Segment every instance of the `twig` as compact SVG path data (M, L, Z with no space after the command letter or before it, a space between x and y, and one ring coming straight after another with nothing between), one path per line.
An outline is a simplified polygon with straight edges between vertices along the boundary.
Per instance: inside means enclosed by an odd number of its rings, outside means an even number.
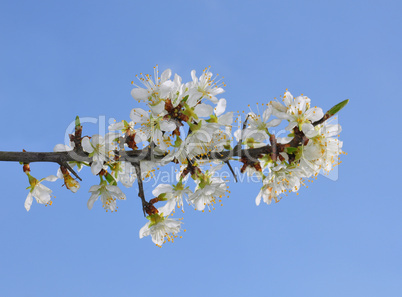
M83 180L79 177L79 176L68 163L69 162L64 162L60 163L60 166L63 166L69 170L75 177L81 181Z
M321 119L311 124L314 126L316 126L324 122L328 119L332 117L334 115L331 115L327 113L321 118Z
M146 201L144 192L142 179L141 168L139 163L133 163L131 164L135 167L136 171L138 186L139 193L138 194L142 202L144 216L146 216L146 209L147 201Z
M229 160L225 161L225 162L228 166L231 172L232 173L236 183L238 182L237 177L230 163L229 164Z
M84 152L66 151L68 152L10 152L0 151L0 161L10 161L26 163L39 162L52 162L60 164L70 161L92 163L92 158L88 156L88 154ZM270 154L272 153L272 146L268 145L257 148L241 149L241 142L239 142L232 150L195 156L194 159L203 160L207 159L214 160L219 160L225 162L234 157L245 157L257 160L259 155ZM153 144L142 150L136 150L128 151L122 150L114 152L119 161L127 161L131 163L138 163L142 161L157 161L163 159L166 155L155 155L154 144ZM286 148L291 147L297 148L301 143L305 144L309 140L296 126L294 130L295 136L288 144L277 144L277 153L283 152Z
M278 150L276 137L274 136L276 135L272 134L270 136L270 141L272 150L271 155L272 160L275 162L277 161L278 152L276 151Z
M319 120L313 123L311 123L315 126L322 123L336 114L348 104L349 100L350 99L347 99L337 104L327 111L323 117Z
M234 148L233 151L239 151L237 150L241 149L243 138L243 132L245 129L247 125L247 120L248 122L249 115L247 115L245 122L244 121L243 126L240 134L240 138L238 142Z
M153 205L153 203L147 202L145 198L145 195L143 187L142 177L140 164L139 162L135 162L131 164L136 168L137 179L139 191L138 195L141 199L144 216L146 216L146 214L150 215L158 213L158 211Z

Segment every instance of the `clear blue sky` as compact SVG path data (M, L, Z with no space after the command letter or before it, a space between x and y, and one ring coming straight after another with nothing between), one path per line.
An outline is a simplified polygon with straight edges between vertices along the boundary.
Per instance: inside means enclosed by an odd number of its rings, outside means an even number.
M225 76L228 110L247 110L247 104L264 103L283 93L287 87L294 94L304 93L325 110L349 97L351 102L339 116L346 155L342 157L338 180L334 181L321 176L298 196L291 195L277 204L256 206L254 200L259 190L259 184L231 184L232 196L212 213L200 213L187 208L184 218L186 231L181 239L160 249L154 246L149 238L139 240L138 231L145 223L135 187L125 191L128 198L115 214L106 213L98 204L90 212L86 206L89 187L98 181L86 170L81 190L75 195L61 187L61 180L51 185L56 197L51 208L34 204L28 214L23 207L29 181L18 163L0 163L2 213L0 217L0 296L7 296L193 296L366 296L402 296L402 203L400 191L400 98L402 59L402 3L398 1L5 1L0 1L0 132L0 150L51 151L55 144L64 142L64 131L75 116L126 119L136 103L129 95L134 74L151 72L156 63L163 69L169 67L187 80L191 69L201 70L211 64L213 72ZM56 173L56 164L32 164L33 175L41 177ZM148 198L153 187L147 185Z

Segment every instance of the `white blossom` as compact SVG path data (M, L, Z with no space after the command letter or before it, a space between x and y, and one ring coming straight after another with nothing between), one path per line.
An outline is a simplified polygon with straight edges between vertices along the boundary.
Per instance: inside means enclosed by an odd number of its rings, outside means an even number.
M33 200L34 197L38 204L52 205L51 196L52 190L41 184L42 181L48 181L53 182L57 180L58 179L56 176L52 175L49 176L40 180L38 180L30 175L31 174L27 173L29 180L30 186L26 189L30 189L30 192L29 192L24 205L26 210L29 211L31 207Z
M197 185L195 189L194 193L190 194L188 199L190 203L194 205L195 209L202 211L208 206L212 205L216 202L216 198L221 198L225 193L227 189L226 182L222 178L213 176L216 171L222 168L223 164L215 166L210 170L205 171L204 173L200 173L196 175L195 181Z
M274 114L279 118L285 119L289 121L289 123L286 129L291 131L296 126L309 138L315 137L318 133L312 124L313 123L321 119L324 115L322 109L317 107L310 108L310 98L303 96L299 96L295 98L293 96L290 92L286 91L282 101L284 101L286 110L277 103L271 103L271 104L275 110Z
M193 106L203 98L207 99L214 103L218 103L218 99L215 96L224 92L223 88L219 87L216 83L212 77L212 73L205 69L202 74L198 79L196 76L196 71L194 70L191 71L192 83L189 87L189 92L188 105Z
M95 185L90 188L89 192L92 193L87 203L88 209L92 209L95 202L100 196L102 205L106 210L116 211L117 208L116 203L116 199L122 200L126 200L125 194L116 186L112 185L108 185L106 181L102 181L100 185Z
M189 187L185 187L183 183L180 180L176 185L164 184L159 184L151 193L156 197L160 197L164 201L166 201L166 204L158 209L160 213L162 213L166 216L170 214L174 210L176 206L183 209L183 197L187 198L189 194L192 193Z
M93 135L90 140L87 136L82 139L82 146L84 150L89 153L89 156L93 158L92 161L91 170L94 175L98 174L104 166L104 162L108 161L114 157L114 150L116 149L116 145L113 144L113 142L119 135L115 133L107 133L104 138L99 135Z
M164 242L166 237L168 241L173 241L175 236L180 230L182 222L166 217L162 216L158 213L159 214L154 214L147 217L150 220L139 230L139 237L142 238L151 235L153 241L156 245L161 246Z

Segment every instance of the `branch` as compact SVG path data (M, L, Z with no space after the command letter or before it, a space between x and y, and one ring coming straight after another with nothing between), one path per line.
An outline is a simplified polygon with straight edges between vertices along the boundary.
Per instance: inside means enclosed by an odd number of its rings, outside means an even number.
M81 181L83 180L79 177L79 176L68 163L69 162L63 162L65 163L60 163L60 166L62 166L69 170L75 177Z
M146 214L151 215L159 212L158 211L155 207L154 208L153 203L151 203L146 201L143 186L142 176L141 171L141 167L139 162L134 162L131 164L135 167L136 171L138 186L139 191L138 195L142 201L142 205L144 216L146 216Z
M138 186L139 193L138 194L142 202L143 212L145 217L146 212L146 209L147 201L146 201L144 192L142 179L141 168L139 163L133 163L131 164L135 167L136 171Z
M350 99L347 99L337 104L327 111L323 117L319 120L313 123L311 123L315 126L322 123L330 118L337 113L344 107L348 104L349 100Z
M92 158L86 152L82 151L52 152L14 152L0 151L0 161L10 161L26 163L39 162L53 162L64 166L70 170L77 178L81 180L71 167L64 165L68 162L92 162ZM301 144L307 145L308 139L296 126L294 132L295 136L288 144L277 144L276 141L271 144L276 144L276 149L275 153L270 144L259 148L241 149L242 138L239 142L232 150L220 152L212 152L205 155L196 156L195 159L199 159L219 160L225 162L235 157L243 158L244 157L257 160L259 155L270 154L284 152L287 147L297 147ZM119 161L127 161L133 164L143 161L157 161L162 159L166 156L155 154L154 146L153 142L150 146L141 150L131 150L133 151L117 150L114 153ZM329 113L332 109L326 113L322 119L313 123L313 125L317 125L325 121L333 115ZM243 126L243 131L247 121L247 118Z
M230 163L229 164L229 160L225 161L225 162L228 166L231 172L232 173L236 183L238 182L237 177Z
M236 151L240 150L242 146L243 138L243 132L245 129L247 125L247 120L248 122L249 115L247 115L247 116L244 123L243 122L243 126L240 134L240 138L238 142L234 148L233 150Z
M276 137L274 136L276 135L272 134L270 136L270 141L272 148L272 150L271 157L274 162L278 161L277 160L278 153L277 150L278 150Z

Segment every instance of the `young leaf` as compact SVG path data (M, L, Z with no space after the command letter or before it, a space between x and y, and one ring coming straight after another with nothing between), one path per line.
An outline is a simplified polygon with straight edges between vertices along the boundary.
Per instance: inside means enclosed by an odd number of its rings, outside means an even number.
M347 99L339 103L334 106L328 111L327 112L328 115L332 116L336 114L338 112L344 107L348 104L349 100L350 99Z

